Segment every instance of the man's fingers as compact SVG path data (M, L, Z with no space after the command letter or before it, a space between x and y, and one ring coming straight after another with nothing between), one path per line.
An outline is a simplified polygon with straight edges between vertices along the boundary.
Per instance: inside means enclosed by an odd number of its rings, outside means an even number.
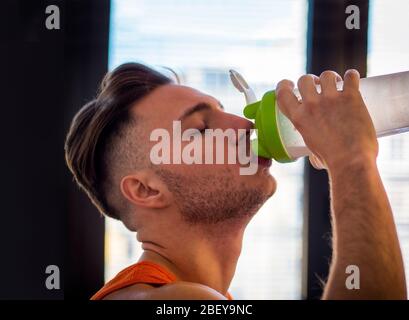
M309 74L313 79L315 84L317 85L320 84L320 79L317 75L313 74Z
M297 110L299 106L299 102L297 98L293 92L294 87L294 83L288 80L283 80L278 83L276 90L276 94L277 104L280 109L286 117L287 116L291 121L293 119L294 115Z
M311 155L310 157L309 155L309 161L312 166L316 169L319 170L319 168L318 168L314 158L315 157Z
M315 169L320 170L324 169L325 167L319 159L314 155L310 155L309 158L309 160L311 164Z
M318 95L318 93L316 89L316 84L319 84L319 78L316 76L311 74L307 74L300 77L297 83L298 88L300 93L303 100L308 100L308 98L314 96Z
M353 90L359 90L359 87L360 75L358 71L354 69L350 69L346 71L344 77L344 84L343 89L344 91Z
M335 93L337 92L336 83L338 81L342 81L342 79L339 74L333 71L324 71L320 76L320 80L322 93Z

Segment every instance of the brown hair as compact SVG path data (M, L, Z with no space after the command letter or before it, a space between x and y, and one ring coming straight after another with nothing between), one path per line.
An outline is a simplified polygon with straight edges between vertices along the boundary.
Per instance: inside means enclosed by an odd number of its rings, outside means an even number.
M136 63L125 63L106 75L102 81L98 96L80 109L72 121L65 143L65 157L68 166L79 186L83 189L100 212L116 219L120 219L120 214L107 199L106 180L110 169L105 161L110 150L116 149L111 145L119 141L114 136L120 136L133 120L129 111L134 104L158 87L172 82L172 80L160 73L144 65Z

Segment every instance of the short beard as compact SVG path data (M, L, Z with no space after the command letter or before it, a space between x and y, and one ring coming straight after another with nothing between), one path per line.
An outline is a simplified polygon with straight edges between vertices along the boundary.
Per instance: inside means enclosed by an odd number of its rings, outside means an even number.
M167 185L167 186L172 193L179 208L183 219L190 224L202 224L212 225L228 221L246 221L250 219L264 203L269 197L265 190L261 188L249 188L243 183L239 187L233 177L233 173L228 169L224 175L207 174L205 175L190 176L172 172L164 168L157 169L156 167L155 171Z

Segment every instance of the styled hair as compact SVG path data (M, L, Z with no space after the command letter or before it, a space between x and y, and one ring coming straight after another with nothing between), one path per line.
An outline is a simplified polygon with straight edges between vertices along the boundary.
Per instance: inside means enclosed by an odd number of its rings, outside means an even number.
M114 144L118 144L129 126L136 125L130 111L131 107L158 87L173 82L169 78L155 70L139 63L127 63L121 65L107 74L102 81L99 92L96 98L85 105L80 109L73 119L65 141L65 156L66 162L77 183L86 193L101 213L116 219L121 219L120 212L107 198L108 193L106 180L110 174L110 170L114 170L107 160L111 151L117 149Z

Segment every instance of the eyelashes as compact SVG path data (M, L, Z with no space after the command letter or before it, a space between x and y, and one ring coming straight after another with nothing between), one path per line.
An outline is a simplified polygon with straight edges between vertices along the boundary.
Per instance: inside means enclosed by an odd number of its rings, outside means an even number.
M207 125L202 128L198 130L203 134L204 134L206 129L209 129Z

